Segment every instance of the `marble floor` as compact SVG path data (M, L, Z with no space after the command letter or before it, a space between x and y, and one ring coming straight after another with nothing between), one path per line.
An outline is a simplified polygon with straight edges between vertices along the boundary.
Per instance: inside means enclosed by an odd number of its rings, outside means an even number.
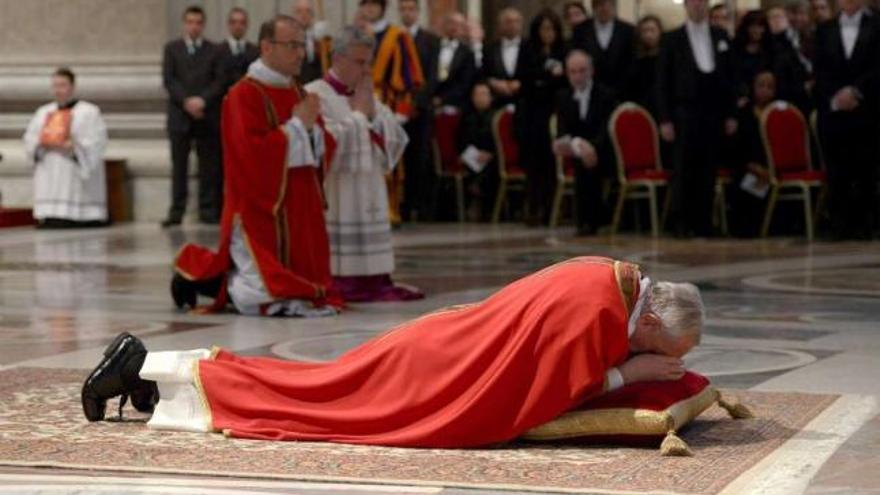
M806 243L800 239L683 241L632 236L575 238L569 230L524 229L518 226L454 225L409 225L396 232L397 280L424 288L429 297L420 302L358 305L337 318L313 320L260 319L233 315L188 315L174 310L167 290L171 260L182 243L192 241L214 245L217 229L195 226L163 232L155 224L130 224L99 231L36 231L29 229L0 229L0 369L17 366L91 368L112 337L124 329L142 337L151 351L220 345L245 354L268 354L297 359L330 359L395 324L437 307L478 300L510 281L546 265L577 255L604 255L636 261L654 278L693 282L701 286L709 315L704 343L687 358L689 366L710 376L718 386L761 390L819 392L880 398L880 243ZM405 486L348 485L110 474L0 468L0 493L32 494L41 493L467 493L471 491ZM817 465L802 467L803 494L880 494L880 417L875 405L871 419Z

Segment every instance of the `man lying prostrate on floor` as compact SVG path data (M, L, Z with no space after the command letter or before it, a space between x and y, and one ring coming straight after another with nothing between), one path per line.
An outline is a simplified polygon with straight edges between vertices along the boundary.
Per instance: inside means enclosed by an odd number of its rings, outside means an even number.
M633 264L600 257L581 257L562 262L512 283L481 302L442 309L403 324L329 362L296 362L263 357L239 357L227 351L148 352L136 337L123 333L108 347L101 362L86 380L82 392L82 406L89 421L103 420L108 398L160 395L149 423L150 428L203 432L221 432L236 438L317 441L412 447L465 448L508 441L565 413L588 399L629 383L651 380L677 380L684 375L682 356L699 343L705 313L700 295L695 285L651 281Z

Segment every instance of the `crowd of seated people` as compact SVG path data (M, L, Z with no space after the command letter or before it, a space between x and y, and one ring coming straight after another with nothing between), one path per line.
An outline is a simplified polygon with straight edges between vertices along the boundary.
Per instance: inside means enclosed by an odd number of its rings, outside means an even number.
M825 0L792 0L782 6L734 13L722 4L711 8L707 0L684 0L686 20L681 26L665 26L655 15L645 15L634 25L617 17L615 0L592 0L589 10L580 2L568 2L560 13L546 8L526 24L517 9L507 8L498 14L495 40L483 44L482 33L458 14L445 20L442 46L457 32L456 43L470 47L453 65L477 70L440 71L446 87L469 88L454 106L435 98L436 113L461 113L457 140L433 137L435 146L456 148L453 163L437 163L435 169L460 174L465 185L463 212L453 212L458 207L441 180L434 210L420 216L425 219L510 220L541 226L552 222L554 194L564 177L574 186L570 207L567 199L561 215L571 217L580 235L647 225L646 207L634 198L658 202L659 231L680 237L728 235L748 237L771 233L813 235L813 223L818 221L820 235L831 239L870 238L876 233L877 179L878 86L880 19L862 0L840 0L834 14ZM626 139L639 129L639 118L649 122L656 142ZM803 204L779 201L795 197ZM803 192L791 197L786 188ZM644 185L644 196L632 194Z

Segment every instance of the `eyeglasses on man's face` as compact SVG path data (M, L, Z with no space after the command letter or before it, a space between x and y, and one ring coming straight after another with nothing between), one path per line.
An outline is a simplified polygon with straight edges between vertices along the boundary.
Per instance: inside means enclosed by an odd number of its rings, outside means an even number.
M300 48L305 48L305 42L297 40L281 41L273 39L269 41L273 44L278 45L286 48L290 50L294 50Z

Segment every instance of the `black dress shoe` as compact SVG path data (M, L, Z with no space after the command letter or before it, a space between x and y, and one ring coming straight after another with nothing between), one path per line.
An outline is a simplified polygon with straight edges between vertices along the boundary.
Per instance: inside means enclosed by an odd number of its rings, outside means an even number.
M178 218L168 218L164 220L160 223L160 224L163 229L181 225L182 220Z
M158 391L155 382L140 379L138 374L145 358L147 352L142 342L137 338L126 332L118 335L105 350L103 359L86 380L82 388L81 397L84 414L89 421L99 421L104 419L107 400L121 395L119 406L119 419L122 420L122 410L130 395L136 397L135 406L140 411L151 412L158 398Z
M172 279L170 287L172 297L177 308L182 310L186 305L191 308L195 308L197 301L197 294L196 285L192 282L188 280L178 273L175 273Z

